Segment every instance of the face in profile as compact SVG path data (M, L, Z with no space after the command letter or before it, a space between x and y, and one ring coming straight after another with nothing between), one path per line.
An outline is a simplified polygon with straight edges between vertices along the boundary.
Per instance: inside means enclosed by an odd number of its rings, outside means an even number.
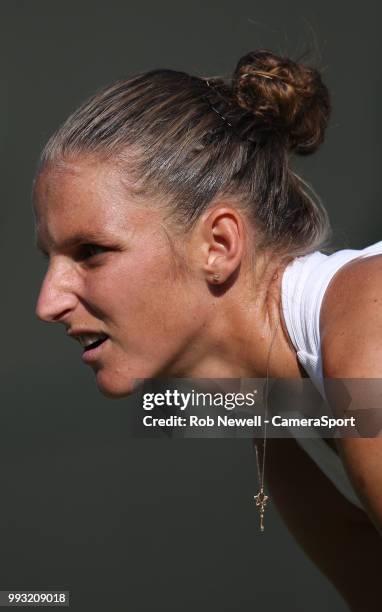
M40 248L48 255L49 263L39 296L36 311L39 318L47 322L61 323L70 337L79 342L83 361L93 368L100 391L109 396L120 397L131 392L137 379L164 376L187 375L198 356L194 345L203 328L204 308L202 285L192 274L180 274L172 245L164 228L164 211L152 202L135 201L129 194L118 169L110 164L83 159L43 169L36 182L34 197L37 238Z

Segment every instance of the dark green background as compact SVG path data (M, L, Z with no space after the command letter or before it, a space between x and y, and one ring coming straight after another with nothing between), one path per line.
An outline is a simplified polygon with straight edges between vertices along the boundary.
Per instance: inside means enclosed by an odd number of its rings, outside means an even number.
M171 1L15 1L0 2L1 88L1 280L0 589L70 589L73 610L82 611L253 611L342 612L346 609L336 593L291 539L271 505L267 514L265 535L260 535L252 496L257 490L254 458L249 440L140 440L131 438L130 416L135 398L114 402L102 398L94 386L92 373L80 361L79 347L68 341L61 328L45 326L34 318L34 306L45 266L33 247L33 220L30 207L30 188L38 153L46 138L83 98L106 83L135 72L160 66L209 74L230 73L240 55L256 47L267 47L295 57L309 45L325 67L325 77L333 96L334 111L326 142L318 154L298 164L330 210L336 245L359 247L380 239L381 45L378 2L363 3L298 1L210 1L186 3Z

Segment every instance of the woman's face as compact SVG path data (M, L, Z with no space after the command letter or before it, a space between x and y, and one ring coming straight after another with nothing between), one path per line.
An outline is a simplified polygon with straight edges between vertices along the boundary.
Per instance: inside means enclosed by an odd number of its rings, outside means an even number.
M173 249L165 230L163 209L150 203L135 202L123 183L118 168L110 164L84 159L76 162L62 164L44 170L37 179L34 196L35 204L37 237L40 248L49 255L49 265L40 292L36 309L38 317L44 321L63 323L68 335L79 341L83 347L83 360L93 368L99 388L106 395L120 397L132 391L136 379L164 376L184 375L197 357L193 347L202 330L208 292L202 290L202 285L189 273L179 272Z

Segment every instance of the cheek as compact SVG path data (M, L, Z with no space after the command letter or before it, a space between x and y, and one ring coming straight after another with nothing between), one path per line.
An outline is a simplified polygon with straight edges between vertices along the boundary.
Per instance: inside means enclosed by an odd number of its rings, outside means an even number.
M190 294L187 289L185 280L175 275L170 256L164 257L157 254L146 253L134 258L129 254L93 272L88 278L86 286L86 294L90 305L99 312L101 317L110 320L111 324L123 329L129 334L138 332L143 335L142 341L149 331L157 336L172 331L178 327L177 322L188 309Z

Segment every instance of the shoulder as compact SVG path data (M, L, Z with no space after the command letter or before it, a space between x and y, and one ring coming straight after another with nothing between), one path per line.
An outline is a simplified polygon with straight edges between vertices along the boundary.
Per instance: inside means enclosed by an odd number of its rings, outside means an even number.
M340 269L335 275L327 288L321 308L320 321L321 351L323 364L324 376L338 378L382 378L382 255L374 255L368 257L351 261Z
M341 268L333 278L325 294L322 306L320 325L321 329L321 347L324 376L328 378L361 378L382 379L382 255L378 255L353 261ZM369 516L382 534L382 427L377 422L377 434L375 438L352 437L338 438L337 442L343 462L359 496L363 502ZM379 385L362 385L362 395L357 394L357 386L352 388L352 409L355 415L360 415L363 409L380 405ZM336 412L336 398L329 393L329 403Z

